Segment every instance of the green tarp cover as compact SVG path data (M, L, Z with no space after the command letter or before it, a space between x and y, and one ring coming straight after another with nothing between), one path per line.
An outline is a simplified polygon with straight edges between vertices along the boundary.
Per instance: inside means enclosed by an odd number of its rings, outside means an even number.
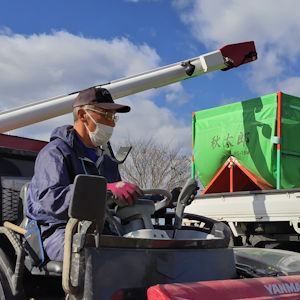
M195 168L199 178L204 186L206 186L229 157L233 156L237 158L241 164L268 182L274 187L276 187L277 168L277 147L273 143L272 137L277 136L277 94L272 94L266 96L201 111L195 112L193 119L193 134L194 156ZM282 94L282 135L281 172L281 188L290 188L299 187L300 183L300 98L284 94Z

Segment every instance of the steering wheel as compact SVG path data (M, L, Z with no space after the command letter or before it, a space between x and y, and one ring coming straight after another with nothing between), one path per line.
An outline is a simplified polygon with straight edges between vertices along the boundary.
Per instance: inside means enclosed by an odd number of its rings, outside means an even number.
M164 208L168 206L172 199L172 195L169 191L162 189L144 189L142 191L144 195L160 195L164 196L164 198L154 203L155 211L157 211ZM109 190L107 193L107 201L106 201L108 205L114 203L115 203L113 198L114 196ZM134 205L130 206L124 206L130 208L130 207L134 207L136 205L140 205L146 202L143 201L147 201L152 202L154 201L150 199L138 199Z
M127 225L127 232L128 232L144 228L147 229L153 229L151 218L154 212L167 207L172 199L172 194L166 190L160 189L145 189L143 191L144 195L162 195L163 199L155 203L150 199L138 199L133 206L126 206L122 207L118 206L115 207L115 215L123 221L127 221L133 225L129 229ZM107 209L107 215L119 235L123 235L124 231L122 227L113 217L110 211ZM108 198L108 205L113 200L111 195L110 199Z
M155 209L155 211L157 211L166 207L168 207L168 206L172 199L172 195L169 191L162 189L144 189L146 190L142 190L145 196L146 195L161 195L165 197L161 200L158 200L160 201L154 203ZM140 199L136 202L139 203Z

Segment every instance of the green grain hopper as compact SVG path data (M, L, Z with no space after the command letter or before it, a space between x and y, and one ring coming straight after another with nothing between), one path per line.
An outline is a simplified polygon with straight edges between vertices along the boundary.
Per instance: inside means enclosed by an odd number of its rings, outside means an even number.
M236 159L243 167L275 188L282 188L286 189L300 187L300 98L279 92L249 100L200 111L193 113L193 137L194 159L192 171L193 177L197 173L204 187L208 186L230 156Z

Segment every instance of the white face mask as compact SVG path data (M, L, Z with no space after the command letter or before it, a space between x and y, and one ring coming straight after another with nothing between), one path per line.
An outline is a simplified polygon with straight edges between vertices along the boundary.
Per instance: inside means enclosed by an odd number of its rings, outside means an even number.
M86 109L85 111L90 118L96 126L96 127L95 131L91 132L85 123L85 126L89 132L89 136L93 145L96 147L99 147L106 144L108 142L112 135L113 131L113 127L99 123L97 123L87 111Z

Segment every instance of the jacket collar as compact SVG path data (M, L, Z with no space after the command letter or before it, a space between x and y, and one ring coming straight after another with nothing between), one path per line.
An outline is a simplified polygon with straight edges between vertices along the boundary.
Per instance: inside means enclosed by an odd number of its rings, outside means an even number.
M49 140L52 141L56 139L60 139L65 142L68 146L74 150L78 156L78 157L82 157L82 158L86 156L83 147L79 142L78 139L80 138L76 138L77 135L75 130L73 126L71 125L63 125L65 126L58 127L54 129Z

